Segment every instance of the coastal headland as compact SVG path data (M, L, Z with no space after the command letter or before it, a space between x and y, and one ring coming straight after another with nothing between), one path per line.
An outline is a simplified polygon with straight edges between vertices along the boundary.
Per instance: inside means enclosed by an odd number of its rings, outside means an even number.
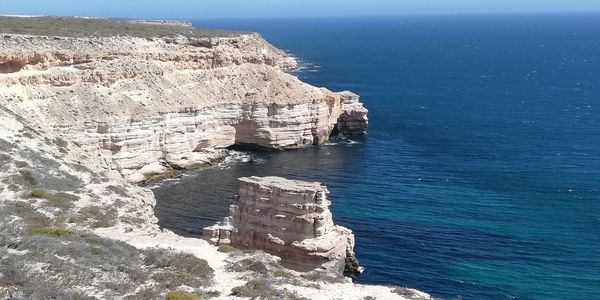
M430 299L428 294L406 288L354 284L349 278L324 276L317 272L284 268L278 256L260 251L263 246L247 247L215 246L200 238L185 238L159 227L153 209L156 202L152 192L142 184L175 174L180 170L213 165L226 157L230 147L247 147L271 151L299 149L323 143L333 134L364 134L368 124L367 111L354 93L335 92L305 84L291 73L298 63L284 52L272 46L257 33L196 29L186 22L42 17L27 18L0 17L0 209L3 225L0 231L0 298L163 299L172 295L219 299L253 298L280 299ZM321 229L337 239L345 262L349 230L334 227L322 198L309 208L320 211ZM301 188L304 184L281 179L269 179L290 189ZM323 187L315 183L306 193L324 195ZM313 238L324 236L313 232Z

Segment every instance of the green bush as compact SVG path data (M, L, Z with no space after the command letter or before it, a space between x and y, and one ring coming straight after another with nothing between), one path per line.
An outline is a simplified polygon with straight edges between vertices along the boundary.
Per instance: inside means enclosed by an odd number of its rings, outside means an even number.
M224 245L220 245L217 250L220 252L227 253L232 252L236 250L237 249L227 244L222 244Z
M94 246L90 246L90 252L95 255L100 255L104 253L104 252L100 247Z
M190 292L178 290L179 291L169 291L166 296L167 300L197 300L200 298L195 294Z
M118 217L118 213L116 209L105 209L101 207L97 206L88 206L80 209L77 216L73 216L69 218L69 222L72 223L80 224L87 221L91 222L91 227L96 228L102 228L114 226Z
M160 268L169 268L174 271L185 272L189 273L196 277L203 279L208 279L212 278L214 274L214 270L211 268L206 260L198 258L192 254L177 252L171 252L168 250L155 248L144 251L145 257L144 261L147 266L156 266Z
M196 257L190 254L178 252L173 252L166 249L154 248L144 250L144 266L151 268L158 268L162 271L153 275L152 279L168 289L173 289L178 288L183 285L194 287L207 286L211 284L214 276L214 270L209 266L207 261Z
M189 273L185 272L180 272L162 271L157 273L152 276L152 279L167 289L175 289L180 287L184 285L191 287L199 287L205 284L198 278Z
M38 182L37 181L33 176L33 174L28 170L21 170L20 173L24 180L33 186L37 185Z
M270 272L268 266L262 261L251 258L246 258L229 265L229 269L238 272L253 271L261 275L268 275Z
M59 137L56 137L53 141L55 145L56 145L61 148L66 148L68 146L68 142Z
M41 189L35 189L31 192L31 196L37 198L46 199L50 205L59 208L65 208L65 209L73 207L73 202L79 200L79 197L71 194L61 192L57 193L52 193L48 191Z
M5 202L6 206L0 206L0 219L5 220L10 216L18 216L21 220L23 228L44 227L50 227L53 223L49 217L38 211L29 203L22 201L16 201L12 202ZM59 223L54 223L56 227L61 227L56 225Z
M76 37L87 36L133 36L147 38L161 37L183 35L196 38L205 38L235 36L240 34L234 32L212 29L198 29L182 26L161 25L133 23L125 20L93 19L89 19L62 17L43 17L29 18L7 17L0 17L0 27L5 34L20 34Z
M40 189L36 189L32 191L31 194L32 197L46 199L50 197L51 193L48 192L48 191Z
M30 233L34 235L46 235L56 237L62 237L70 234L72 233L68 230L64 228L43 227L34 227L30 229Z
M283 296L282 292L277 290L269 283L265 280L251 280L244 285L232 288L232 296L252 298L256 298L261 297L267 299L275 298Z
M24 187L32 187L37 185L38 181L30 170L20 170L18 174L13 175L4 180L3 182L8 183L16 184L16 185Z

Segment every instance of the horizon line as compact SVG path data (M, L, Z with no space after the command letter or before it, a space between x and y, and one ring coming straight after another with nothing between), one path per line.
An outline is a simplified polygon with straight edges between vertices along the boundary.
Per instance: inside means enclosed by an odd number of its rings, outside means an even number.
M140 16L136 17L132 16L128 17L117 17L98 15L71 15L17 14L12 13L0 14L3 17L52 17L61 18L59 17L114 19L126 19L165 20L232 20L244 20L275 19L279 20L284 19L312 19L335 18L370 18L393 17L426 17L475 16L482 16L533 15L549 15L572 14L599 14L600 10L587 11L577 10L567 11L551 10L545 11L535 11L495 12L435 12L413 13L377 14L355 14L343 15L301 16L236 16L184 17L174 17L170 16L160 17Z

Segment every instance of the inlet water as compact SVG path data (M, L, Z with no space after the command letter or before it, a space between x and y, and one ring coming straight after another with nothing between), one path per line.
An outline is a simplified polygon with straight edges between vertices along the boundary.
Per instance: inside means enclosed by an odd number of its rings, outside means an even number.
M253 160L188 173L179 181L167 182L154 190L158 201L156 212L161 225L183 235L198 237L202 227L221 219L237 186L236 177L255 175L274 175L321 182L329 187L335 222L355 230L357 256L366 270L359 280L365 283L411 286L445 298L480 299L600 299L600 14L551 14L547 15L362 18L272 20L196 20L195 26L257 31L276 46L297 56L306 68L298 74L305 82L335 90L351 90L359 94L370 111L369 136L355 142L280 153L249 153Z

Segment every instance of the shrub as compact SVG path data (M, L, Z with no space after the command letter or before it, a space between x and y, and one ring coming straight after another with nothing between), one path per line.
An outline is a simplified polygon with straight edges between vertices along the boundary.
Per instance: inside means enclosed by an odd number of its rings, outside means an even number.
M162 271L157 273L152 276L152 279L167 289L175 289L180 287L184 285L192 287L197 287L205 285L200 279L187 272L178 272Z
M45 188L58 191L75 191L80 188L82 184L79 178L65 173L61 173L59 177L55 176L42 176L40 180L40 186L43 186Z
M224 245L220 245L217 250L220 252L227 253L235 251L236 249L230 245L226 244L222 244Z
M34 227L30 229L30 233L36 235L46 235L56 237L62 237L70 234L72 233L68 230L64 228L43 227Z
M16 160L14 163L16 167L21 169L24 168L28 168L29 166L29 164L28 163L24 161Z
M262 299L282 299L303 300L307 300L309 299L300 296L295 292L291 292L285 289L281 290L274 288L272 282L264 279L253 279L248 282L243 286L234 287L231 294L232 296L252 298L253 299L259 298Z
M141 251L122 242L102 238L89 233L82 234L74 232L63 236L64 229L60 230L54 227L38 228L31 228L32 234L23 234L19 226L6 225L0 228L0 290L5 287L14 291L13 297L17 299L92 299L82 294L77 287L88 286L90 281L94 281L94 287L98 290L103 291L103 298L112 299L118 298L134 289L147 283L147 277L135 277L127 275L134 272L145 275L158 270L154 269L143 268ZM141 295L132 299L165 299L159 292L154 292L155 297L146 297ZM35 269L24 267L39 263L46 265L41 273ZM7 246L18 251L24 251L19 254L12 254L2 250ZM15 210L11 204L0 208L0 218L3 211ZM126 272L117 272L117 266L122 266L118 269ZM60 240L55 239L57 235L62 235Z
M94 246L90 246L90 248L89 248L91 253L95 255L100 255L104 253L104 252L100 247Z
M31 194L32 197L46 199L50 197L51 193L48 192L48 191L40 189L36 189L32 191Z
M79 210L79 213L90 216L94 217L98 217L102 215L102 209L98 206L91 206L87 207L84 207Z
M31 172L32 171L26 170L21 170L20 173L24 180L28 182L30 185L34 186L38 183Z
M68 142L59 137L56 137L53 141L55 145L61 148L66 148L68 146Z
M168 289L173 289L185 285L193 287L206 286L211 284L214 274L214 270L209 266L207 261L196 257L190 254L169 251L165 249L153 248L144 251L144 263L147 267L163 269L159 273L152 275L153 279Z
M178 290L180 291L169 291L166 296L167 300L198 300L199 298L197 295L190 292L184 291Z
M269 283L264 280L251 280L243 286L234 287L231 294L232 296L252 298L256 298L260 297L265 298L272 298L280 295L280 291L279 291L272 287Z
M47 227L52 224L52 220L45 215L39 212L30 204L26 202L20 201L16 201L14 202L8 202L7 206L0 209L0 211L9 215L15 215L20 217L27 227Z
M166 24L160 25L148 23L135 23L124 20L94 19L87 19L63 17L59 18L49 17L28 18L0 17L0 27L3 33L10 34L18 34L60 36L80 37L83 36L133 36L153 40L153 38L164 37L166 42L174 42L173 36L182 35L198 38L205 38L235 36L239 35L239 33L228 31L212 29L199 29L182 26L170 25ZM197 46L202 46L201 42L196 42Z
M215 271L211 268L206 260L198 258L195 255L179 253L174 255L175 260L172 265L175 269L187 272L199 278L204 279L212 279Z
M13 175L4 180L5 183L10 183L26 187L32 187L37 185L38 181L30 170L20 170L18 174Z
M152 265L161 268L169 268L175 271L186 272L202 279L210 279L214 274L214 270L209 266L207 261L190 254L178 252L173 252L163 249L154 248L145 251L145 256L144 263L149 266Z
M79 200L79 197L71 194L61 192L57 193L52 193L42 189L35 189L31 192L31 196L37 198L46 199L50 205L59 208L65 208L65 209L73 207L73 202Z
M261 275L265 275L269 274L269 269L266 264L258 260L250 258L246 258L229 265L229 269L238 272L253 271Z
M20 215L25 214L35 213L36 211L34 207L30 204L25 202L19 201L17 201L13 203L14 211L18 214Z
M80 224L86 221L91 220L91 227L96 228L100 228L109 227L113 226L116 222L118 215L117 210L113 209L105 209L98 206L91 206L87 207L84 207L79 210L79 215L68 218L70 223L75 223Z

